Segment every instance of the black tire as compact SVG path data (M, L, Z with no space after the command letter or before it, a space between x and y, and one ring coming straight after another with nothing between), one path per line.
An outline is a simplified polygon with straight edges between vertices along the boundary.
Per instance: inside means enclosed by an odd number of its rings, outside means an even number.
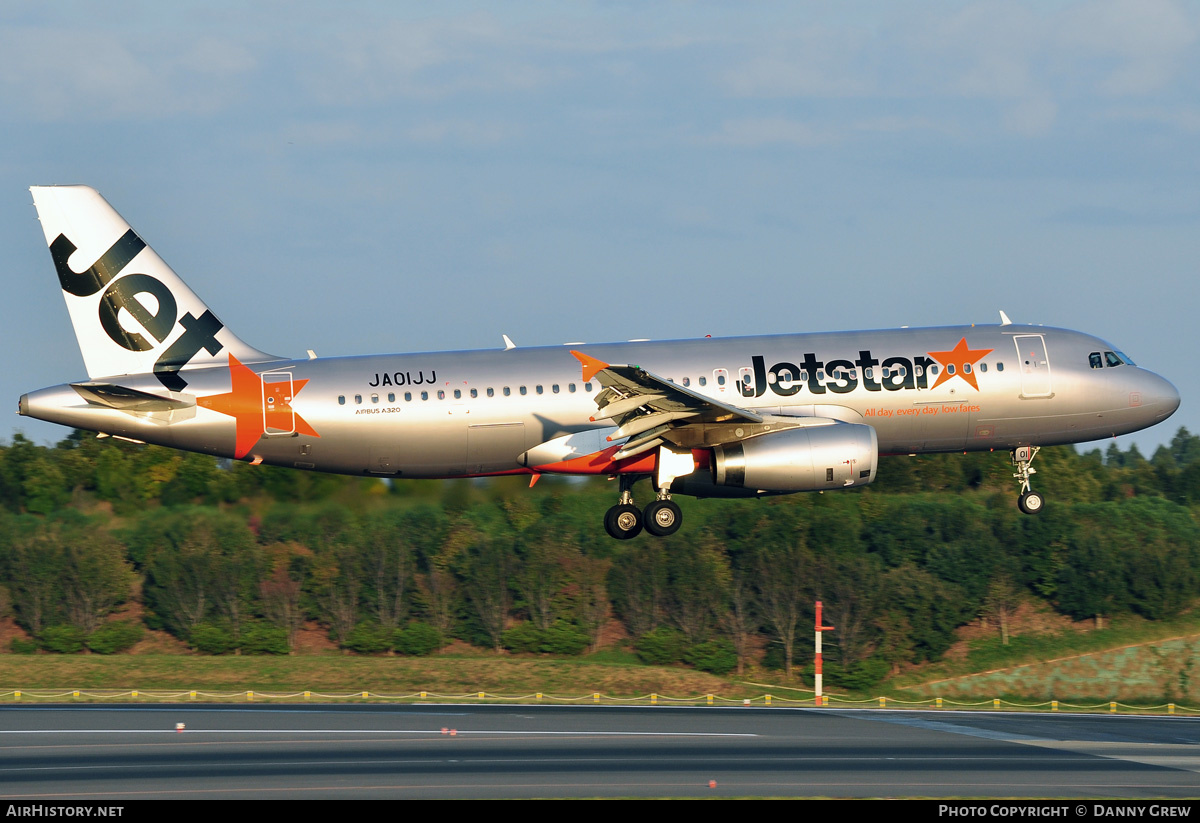
M1040 513L1043 509L1045 504L1045 500L1043 495L1035 491L1029 491L1021 495L1018 499L1018 508L1024 513L1028 515L1032 515Z
M646 531L655 536L662 537L675 533L682 525L682 513L677 504L669 500L656 500L645 507L643 514L643 520Z
M605 530L610 536L616 539L627 540L637 536L642 530L643 524L641 511L634 505L617 505L608 510L604 519Z

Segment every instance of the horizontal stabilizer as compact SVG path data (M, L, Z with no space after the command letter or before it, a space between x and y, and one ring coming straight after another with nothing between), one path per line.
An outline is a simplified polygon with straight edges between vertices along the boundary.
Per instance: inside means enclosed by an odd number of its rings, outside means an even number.
M72 388L89 404L125 411L137 411L142 412L167 411L195 406L195 400L180 400L122 386L113 384L89 382L71 384Z

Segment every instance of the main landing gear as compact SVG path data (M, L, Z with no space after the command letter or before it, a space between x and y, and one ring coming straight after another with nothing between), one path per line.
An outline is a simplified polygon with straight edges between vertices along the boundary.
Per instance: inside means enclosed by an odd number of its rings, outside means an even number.
M605 531L615 539L633 539L644 529L652 535L661 537L675 533L682 524L682 511L671 499L667 489L660 489L655 500L641 510L635 505L631 491L633 484L641 477L636 475L619 475L620 493L618 504L608 510L604 519Z
M1041 447L1032 446L1015 448L1011 453L1012 461L1018 471L1012 476L1019 481L1021 493L1018 498L1018 508L1024 513L1029 515L1040 513L1044 507L1045 500L1042 494L1031 489L1030 476L1037 472L1030 466Z

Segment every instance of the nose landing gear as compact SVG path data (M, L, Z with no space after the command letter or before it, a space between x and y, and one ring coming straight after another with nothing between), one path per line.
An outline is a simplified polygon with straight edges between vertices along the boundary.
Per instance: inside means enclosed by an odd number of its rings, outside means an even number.
M1019 447L1013 450L1011 454L1012 461L1017 470L1013 477L1019 481L1020 493L1017 503L1019 510L1028 515L1040 513L1044 507L1045 502L1044 495L1031 489L1030 476L1037 472L1031 467L1031 463L1041 449L1035 445L1029 447Z

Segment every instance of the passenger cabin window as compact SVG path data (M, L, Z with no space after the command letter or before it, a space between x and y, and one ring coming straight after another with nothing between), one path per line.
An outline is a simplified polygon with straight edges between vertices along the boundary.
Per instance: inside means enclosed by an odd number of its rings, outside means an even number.
M362 397L359 393L354 396L355 402L357 404L361 404L362 402Z
M585 386L585 391L590 393L593 389L592 382L588 382L584 384Z
M486 394L488 398L494 397L494 388L490 387L486 389Z
M745 395L752 396L754 389L754 376L752 367L744 367L739 370L738 381L738 389Z
M690 386L690 378L688 377L683 377L682 380L682 384L685 388L686 387Z
M979 363L979 368L981 372L987 372L987 363Z
M420 396L422 401L428 401L429 397L428 391L421 391Z
M405 402L411 402L412 400L412 394L411 392L407 392L404 394L404 398Z
M572 383L568 383L568 392L571 393L575 393L576 391L576 384Z
M345 405L346 399L344 395L339 395L338 397L338 401L339 405Z
M478 390L474 388L473 388L471 389L470 390L470 397L474 399L478 397Z
M378 403L379 401L379 396L376 392L371 394L371 399L372 403Z
M503 395L507 397L511 395L511 391L510 387L505 386L507 387L503 387L502 391Z
M704 388L707 384L707 378L701 375L698 379L699 386Z
M457 399L461 399L461 390L455 388L454 393L454 398Z
M527 388L524 386L520 386L519 389L519 394L523 396L527 394Z
M1004 369L1004 365L1003 362L997 362L996 367L997 371L1001 371L1001 373Z
M437 395L437 396L439 400L444 399L446 395L444 390L438 390Z
M539 395L543 394L543 386L539 384L535 388L537 394Z

